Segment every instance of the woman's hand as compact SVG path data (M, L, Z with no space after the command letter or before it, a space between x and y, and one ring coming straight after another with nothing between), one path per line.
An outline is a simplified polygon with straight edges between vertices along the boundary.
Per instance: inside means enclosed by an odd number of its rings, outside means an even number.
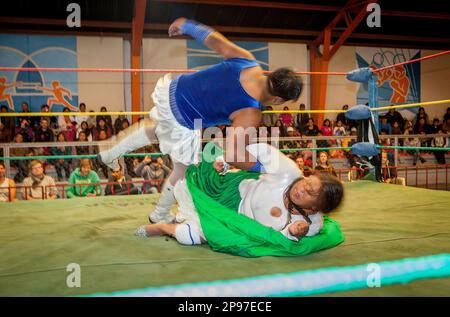
M309 229L309 225L307 222L303 221L297 221L289 226L289 233L293 236L297 237L298 238L305 236L308 233Z
M213 164L213 168L218 172L220 173L221 172L224 170L224 163L225 162L216 160Z

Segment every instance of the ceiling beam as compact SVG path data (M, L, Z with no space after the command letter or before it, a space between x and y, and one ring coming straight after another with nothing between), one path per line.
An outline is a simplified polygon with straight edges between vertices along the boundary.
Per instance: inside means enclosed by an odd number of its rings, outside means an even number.
M69 30L72 28L67 27L67 23L66 20L60 19L33 18L13 17L4 17L0 16L0 23L12 24L27 25L43 25L66 26ZM82 27L92 27L120 29L132 29L132 23L130 22L103 21L99 20L82 20Z
M277 2L263 1L225 0L153 0L158 2L169 3L194 4L217 5L226 6L249 7L264 8L283 9L296 10L311 11L334 12L338 12L343 8L340 6L318 5L312 4L302 4ZM406 17L410 18L433 19L450 20L450 14L444 13L413 12L392 10L382 10L382 16ZM351 8L349 12L355 12L360 11L356 8Z
M154 0L154 1L167 3L190 4L200 4L211 5L230 6L245 7L268 8L278 9L301 10L326 11L334 12L340 10L340 6L330 6L309 4L297 3L299 4L293 3L274 2L264 1L256 1L234 0Z
M77 31L72 29L68 30L50 30L40 29L40 30L28 28L24 29L2 28L1 33L22 33L29 32L33 34L43 34L47 33L54 34L89 35L87 36L109 36L130 37L125 31L132 28L132 22L94 21L83 20L83 27L101 28L108 29L124 29L124 32L104 31L101 30L97 31ZM220 32L230 33L273 35L298 36L307 37L316 37L322 32L318 31L305 31L293 29L264 28L260 28L221 26L213 26ZM348 40L355 39L392 40L392 41L438 43L450 43L450 38L426 37L403 35L377 34L363 33L352 33ZM31 25L43 25L66 26L66 20L48 19L24 19L20 18L0 17L0 23ZM170 24L145 23L143 29L146 31L167 31ZM289 38L284 39L266 38L271 41L282 42L303 42L305 40ZM333 39L338 37L343 33L334 31L331 35ZM261 38L253 36L251 37L247 36L246 38L251 38L257 40Z
M141 46L142 42L142 38L145 20L145 12L146 8L147 0L135 0L134 9L134 14L132 24L132 44L131 42L132 50L132 55L140 55Z

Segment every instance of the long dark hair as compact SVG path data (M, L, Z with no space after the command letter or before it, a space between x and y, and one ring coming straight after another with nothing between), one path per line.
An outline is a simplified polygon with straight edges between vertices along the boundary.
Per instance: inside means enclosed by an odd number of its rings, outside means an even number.
M284 193L284 198L288 201L288 205L287 208L289 212L291 214L296 211L300 213L306 220L310 225L312 222L304 210L304 209L297 205L292 201L290 197L291 197L290 193L295 184L304 179L303 175L300 177L296 178L286 189Z
M319 192L318 200L318 204L317 206L318 210L324 213L328 213L337 208L341 202L343 198L344 193L344 189L342 184L338 178L329 173L314 173L313 176L320 178L321 186ZM294 210L295 211L299 212L307 221L311 225L311 221L304 210L293 202L290 197L290 193L294 185L300 181L305 177L301 176L293 181L285 191L284 193L284 197L288 202L288 210L291 214Z

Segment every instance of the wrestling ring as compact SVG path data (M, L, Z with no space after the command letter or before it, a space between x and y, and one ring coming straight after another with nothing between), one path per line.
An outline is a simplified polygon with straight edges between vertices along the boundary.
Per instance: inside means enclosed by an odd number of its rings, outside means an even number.
M173 239L166 237L139 238L133 235L134 230L147 221L147 214L157 203L159 195L117 196L16 202L2 204L0 214L1 256L0 263L0 296L176 296L180 297L203 296L301 296L309 295L332 296L448 296L450 286L450 192L385 184L361 180L344 184L346 195L339 209L330 216L339 224L346 240L335 247L302 256L283 257L269 256L251 258L215 252L207 245L193 247L180 245ZM70 271L68 266L74 263L80 266L81 287L68 287L66 282ZM48 71L188 72L186 70L42 69ZM413 107L448 103L449 99L429 102L381 108L369 104L373 112L395 108ZM140 115L148 112L99 112L92 115ZM41 156L37 157L5 157L4 161L56 158ZM72 113L27 113L26 116L79 115ZM36 71L40 69L11 68L0 67L5 71ZM306 73L304 75L347 75L347 73ZM61 158L95 157L91 155L58 157ZM20 116L21 114L2 113L1 116ZM289 113L312 112L294 110Z

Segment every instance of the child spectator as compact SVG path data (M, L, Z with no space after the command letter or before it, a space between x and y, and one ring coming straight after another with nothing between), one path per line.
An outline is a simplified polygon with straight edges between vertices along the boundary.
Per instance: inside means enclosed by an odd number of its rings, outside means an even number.
M280 118L284 126L289 127L293 125L293 118L292 114L288 113L282 113L281 115L280 113ZM282 109L285 111L289 110L289 107L286 106Z
M321 130L323 136L332 136L333 134L333 130L331 126L331 123L329 119L325 119L322 126L320 130Z
M57 199L57 190L54 179L44 173L44 168L42 162L33 159L30 163L30 175L24 179L23 184L25 187L25 191L24 195L26 200Z
M66 193L68 198L81 197L93 197L101 195L100 180L96 172L92 170L92 163L90 159L81 159L79 167L74 170L71 174L68 181L68 185L77 185L75 186L67 186Z

